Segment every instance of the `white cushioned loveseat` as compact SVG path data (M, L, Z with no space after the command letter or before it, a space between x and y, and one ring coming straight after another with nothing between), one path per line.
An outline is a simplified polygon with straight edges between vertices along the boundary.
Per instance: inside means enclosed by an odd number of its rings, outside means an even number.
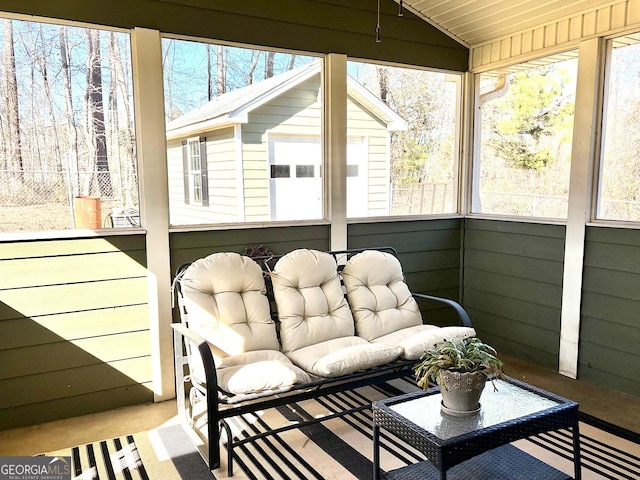
M220 467L220 441L221 427L226 433L228 475L232 475L232 448L241 442L234 439L227 419L237 415L291 403L364 385L380 383L411 374L413 366L425 350L444 338L462 338L475 335L468 316L460 305L450 299L410 293L395 251L389 247L332 252L299 249L282 256L252 258L231 252L216 253L179 267L175 280L181 323L173 325L176 363L176 389L179 409L194 425L194 408L197 403L206 405L207 422L204 457L212 470ZM437 326L424 322L415 297L443 303L457 312L458 326ZM185 401L185 384L190 384L188 406ZM346 410L325 419L351 412Z

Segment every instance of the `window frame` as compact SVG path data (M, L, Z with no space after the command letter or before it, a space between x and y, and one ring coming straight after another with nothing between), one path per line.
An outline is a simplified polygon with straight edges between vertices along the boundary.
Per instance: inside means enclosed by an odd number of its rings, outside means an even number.
M31 15L24 15L7 11L0 11L1 19L53 26L57 28L66 27L78 30L95 30L107 35L111 33L126 35L122 43L127 45L127 53L122 53L125 79L124 84L129 86L128 94L130 101L131 148L133 152L132 160L135 164L136 204L113 209L103 204L114 199L107 196L102 203L104 196L100 195L102 213L108 212L104 220L97 229L68 228L58 229L28 230L20 230L0 232L0 241L49 240L72 238L101 237L139 234L145 229L140 222L142 218L144 206L143 191L143 176L141 154L139 146L140 142L138 131L140 119L135 107L138 100L135 85L135 79L137 66L133 44L134 29L105 24L89 23L55 17ZM112 213L119 216L130 216L138 220L125 222L127 226L115 225L116 221L112 219L112 226L106 226L109 218ZM107 93L103 93L104 115L106 123L108 98ZM112 177L122 177L122 170L118 168L109 171ZM75 223L73 211L75 208L72 196L68 209L71 213L71 220ZM103 60L101 69L107 69L112 68L108 61ZM100 175L102 171L96 169L93 174ZM62 170L68 175L70 171L69 167ZM103 85L105 92L108 87ZM82 127L82 123L77 126Z
M567 223L567 219L570 214L569 193L567 193L567 218L557 217L547 217L518 215L482 212L475 211L475 206L480 198L480 180L481 164L482 120L480 98L480 86L481 76L491 72L505 75L546 65L554 64L574 58L576 62L576 82L579 70L578 55L578 49L576 45L558 53L533 57L515 63L481 71L469 72L472 76L473 92L473 106L472 139L469 143L469 156L468 160L469 170L466 176L468 187L465 212L465 216L471 218L490 219L542 224L563 225ZM570 188L571 178L571 171L567 180L567 187ZM569 152L569 160L573 162L573 153ZM573 150L573 139L571 145Z
M440 218L462 218L466 207L465 194L462 187L465 183L463 175L466 170L463 140L467 115L464 110L466 103L465 99L466 85L466 72L453 71L416 65L354 57L349 56L346 63L353 62L429 72L447 75L450 78L455 79L456 88L455 123L453 154L454 165L452 169L453 207L452 212L444 213L410 214L394 215L390 213L391 207L391 198L388 206L389 213L385 215L377 215L358 217L348 217L348 224L417 220ZM387 183L391 185L391 152L389 150L388 155L389 170L387 174ZM357 134L350 134L346 131L347 141L358 136ZM390 186L388 194L390 198L392 193Z
M182 141L184 186L184 196L185 204L189 205L206 207L209 206L208 176L207 141L206 137L194 136ZM193 162L196 157L199 164L199 169L193 169ZM199 190L200 196L200 200L197 199L196 194ZM193 155L194 149L198 156ZM200 181L197 187L196 180ZM195 149L191 148L196 145Z
M606 218L600 216L601 205L605 162L606 128L610 90L611 74L612 56L616 41L622 41L622 48L631 44L623 40L627 37L631 37L637 46L640 42L637 37L640 32L638 30L635 34L610 36L605 37L605 51L602 62L602 85L600 91L601 98L599 112L598 133L596 147L596 157L594 163L591 211L589 224L599 226L623 227L636 229L640 228L640 219L636 220Z
M238 220L216 222L172 223L171 216L171 199L169 203L170 214L169 231L191 231L207 229L213 230L227 228L254 228L258 226L313 224L331 224L327 213L329 204L327 183L324 179L328 170L328 161L325 144L327 136L326 132L327 126L326 115L327 103L322 100L328 98L326 83L328 54L242 43L216 40L217 39L172 34L165 32L159 32L161 41L166 40L175 40L215 46L219 46L264 52L269 52L297 56L306 56L320 62L320 91L317 98L321 106L318 135L321 140L322 154L319 172L322 182L322 217L317 219L295 220L246 220L248 213L239 211L237 215ZM234 126L235 146L235 155L242 160L245 153L242 143L242 136L240 132L247 122L246 112L231 119L237 111L229 113L222 123L226 122ZM267 153L265 171L268 192L272 176L268 143L271 135L289 135L286 124L283 128L269 129L265 131L265 142ZM188 179L186 173L185 153L183 152L183 197L185 204L189 205L186 195ZM245 180L241 175L244 165L243 160L236 165L238 176L236 187L241 191ZM182 128L178 129L166 138L173 141L187 132ZM209 195L204 198L204 206L215 207L212 200L213 196ZM247 198L238 198L238 209L247 203ZM271 211L271 195L268 195L267 213ZM278 92L278 88L270 90L272 94ZM296 136L307 136L307 134L295 133ZM163 82L166 80L163 65ZM292 170L289 175L294 176L296 171Z

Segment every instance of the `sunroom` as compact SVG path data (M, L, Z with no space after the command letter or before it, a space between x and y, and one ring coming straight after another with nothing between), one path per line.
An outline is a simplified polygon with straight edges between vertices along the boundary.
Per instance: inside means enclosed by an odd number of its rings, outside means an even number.
M396 0L229 2L143 0L103 2L0 1L2 24L0 124L0 365L0 429L5 431L128 406L171 402L175 399L172 324L180 320L172 305L172 282L177 266L217 252L238 252L261 245L280 255L299 248L330 250L392 246L397 250L411 291L455 299L467 310L479 335L515 366L549 372L568 398L574 386L619 395L629 411L589 413L639 435L640 369L640 142L640 0L400 1ZM318 64L320 74L290 88L268 89L220 115L199 118L193 111L244 88L259 92L261 81L286 86L292 70ZM185 118L184 150L166 125ZM428 306L426 313L438 323L450 320L449 311Z

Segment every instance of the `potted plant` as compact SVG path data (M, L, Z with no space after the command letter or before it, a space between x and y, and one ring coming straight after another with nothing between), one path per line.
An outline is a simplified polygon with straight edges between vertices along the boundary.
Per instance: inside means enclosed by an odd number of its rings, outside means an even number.
M425 390L429 389L429 379L439 385L442 393L442 411L454 415L463 415L477 413L480 408L479 399L488 378L492 380L496 377L505 378L503 371L503 363L497 356L496 350L476 337L457 340L444 340L438 343L431 349L424 352L418 364L414 368L418 386Z

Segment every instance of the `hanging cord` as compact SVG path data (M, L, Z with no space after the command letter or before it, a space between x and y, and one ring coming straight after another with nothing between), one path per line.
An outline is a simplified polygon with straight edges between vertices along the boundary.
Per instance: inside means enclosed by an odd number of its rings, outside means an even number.
M404 13L403 12L403 0L400 0L399 2L399 6L398 15L399 17L403 17Z
M375 31L376 31L376 42L379 43L381 42L381 36L380 15L380 0L378 0L377 3L377 23Z

